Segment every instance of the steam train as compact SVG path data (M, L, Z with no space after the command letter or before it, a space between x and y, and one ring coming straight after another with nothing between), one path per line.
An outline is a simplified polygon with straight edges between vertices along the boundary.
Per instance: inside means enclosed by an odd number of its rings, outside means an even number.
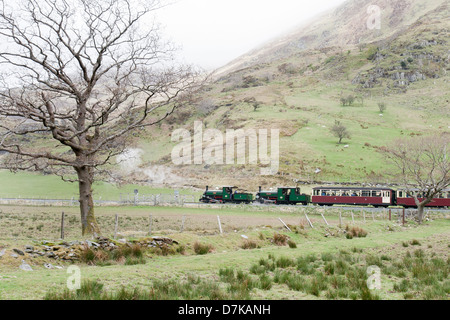
M406 190L396 190L389 188L336 187L314 187L311 196L301 192L299 187L280 187L267 191L263 191L261 186L255 196L252 193L240 191L238 187L233 186L223 187L220 189L210 190L208 186L199 201L205 203L242 203L247 204L254 203L284 205L295 205L299 204L306 205L312 204L322 206L345 205L370 206L378 207L401 206L407 208L416 206L414 198L410 196ZM450 208L450 188L439 193L427 207L446 208ZM419 200L424 199L419 196Z

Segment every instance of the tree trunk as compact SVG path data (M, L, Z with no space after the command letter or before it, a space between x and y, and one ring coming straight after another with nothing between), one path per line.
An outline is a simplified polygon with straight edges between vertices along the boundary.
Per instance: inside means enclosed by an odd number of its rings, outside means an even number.
M94 204L92 194L93 173L92 169L86 166L81 167L76 169L78 175L79 183L80 209L81 213L82 233L83 236L91 235L96 236L100 234L100 230L96 221L94 213Z
M418 221L419 225L422 224L423 220L425 204L423 203L422 203L417 206L418 212Z

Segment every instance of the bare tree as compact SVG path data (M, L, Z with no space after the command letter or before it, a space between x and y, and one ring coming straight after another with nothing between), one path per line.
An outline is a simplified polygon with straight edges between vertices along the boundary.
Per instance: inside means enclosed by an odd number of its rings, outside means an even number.
M422 223L425 206L431 202L438 194L448 187L450 183L449 164L449 152L450 136L447 134L436 136L431 136L397 140L387 147L381 148L381 150L387 158L397 169L396 173L400 183L404 185L409 196L413 197L418 209L418 217L419 223Z
M206 98L202 100L196 105L197 110L202 116L206 116L208 115L216 109L217 109L217 106L216 101L210 98Z
M387 106L385 102L380 102L379 101L378 106L380 113L384 113L384 112L387 108Z
M2 46L0 53L1 74L0 83L0 150L8 153L5 166L13 170L43 170L60 175L64 180L78 183L83 235L100 233L95 217L92 190L93 182L116 155L120 154L129 142L130 132L160 123L180 106L196 82L195 72L189 67L173 66L173 46L162 41L157 26L141 21L152 21L148 15L163 5L159 0L140 1L130 0L25 0L10 6L5 0L0 0L0 42Z
M256 113L257 109L263 104L261 102L257 101L255 97L249 97L244 99L244 102L251 105Z
M343 139L346 138L350 139L351 138L350 134L347 129L341 122L336 120L334 125L333 126L330 130L333 135L339 138L339 139L338 143L341 144Z

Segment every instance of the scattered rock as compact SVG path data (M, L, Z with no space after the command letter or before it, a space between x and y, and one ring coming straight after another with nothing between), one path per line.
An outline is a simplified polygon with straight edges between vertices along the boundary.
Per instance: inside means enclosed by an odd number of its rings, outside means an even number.
M13 249L14 252L22 256L26 255L24 253L24 252L18 249Z
M132 245L136 244L142 247L157 247L161 248L170 246L174 244L178 244L178 242L170 238L164 237L154 237L146 238L129 242L127 240L123 239L117 241L115 240L100 236L95 239L95 242L87 240L83 242L78 241L54 243L47 241L40 242L40 248L29 246L25 246L25 252L29 253L31 257L42 256L56 260L71 261L79 260L81 252L87 248L93 250L102 250L111 251L117 249L122 246ZM16 252L21 250L16 249ZM19 256L15 255L16 259Z
M29 272L29 271L33 271L33 270L29 264L28 264L23 260L22 259L22 263L19 267L21 270Z
M0 251L0 258L6 253L6 249L4 249Z

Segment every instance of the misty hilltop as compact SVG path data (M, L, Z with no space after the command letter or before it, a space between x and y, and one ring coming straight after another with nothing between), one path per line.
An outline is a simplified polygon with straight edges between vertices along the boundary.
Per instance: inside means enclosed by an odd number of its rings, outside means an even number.
M221 73L239 69L260 63L264 63L288 57L294 54L313 49L320 49L334 47L344 47L389 40L397 37L411 28L416 28L422 25L432 24L433 25L442 23L444 29L448 24L448 15L449 11L448 2L444 0L434 0L430 1L420 0L395 0L391 1L385 0L351 0L334 9L326 12L304 23L294 30L261 46L236 59L217 71ZM379 7L381 19L378 26L373 20Z
M171 166L177 175L185 177L186 184L205 185L237 184L251 189L258 185L294 184L300 181L389 182L389 174L383 159L377 150L396 138L448 131L450 109L448 87L450 25L448 3L444 1L381 1L352 0L333 10L325 13L296 30L286 35L250 52L217 71L215 80L198 96L196 102L172 115L165 124L150 133L151 141L144 139L138 143L145 151L147 142L152 146L152 152L144 152L143 158L150 162ZM276 176L259 176L258 166L240 165L207 165L173 166L170 162L170 152L175 144L169 141L171 132L179 127L193 131L194 121L203 121L205 129L214 128L224 132L228 129L241 129L280 128L280 170ZM340 145L329 129L338 121L346 126L352 138L344 139ZM372 4L380 7L380 28L369 29L371 15L368 9ZM341 103L350 97L351 103Z

